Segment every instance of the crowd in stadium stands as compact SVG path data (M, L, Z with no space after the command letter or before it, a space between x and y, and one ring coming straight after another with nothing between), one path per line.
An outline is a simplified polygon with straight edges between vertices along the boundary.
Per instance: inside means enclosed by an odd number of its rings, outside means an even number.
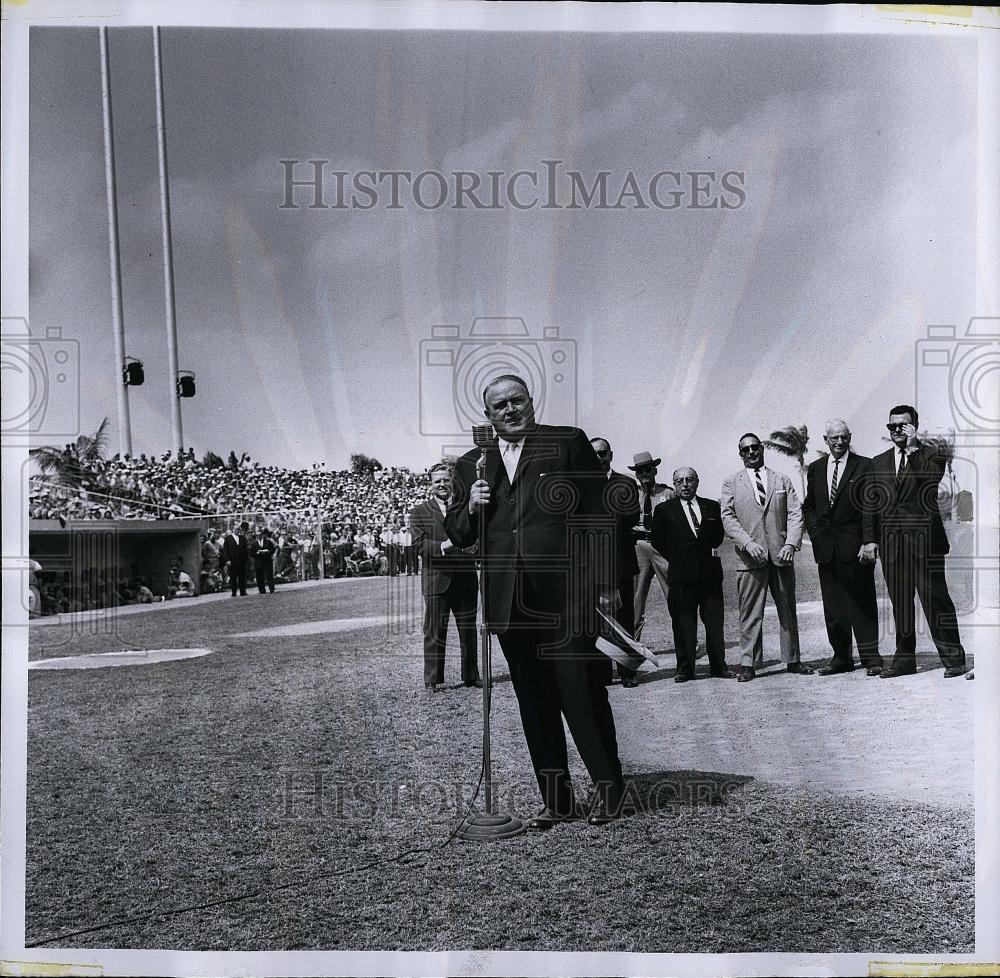
M297 470L262 465L248 457L231 455L229 464L199 461L192 450L177 456L97 459L83 465L68 457L70 480L33 475L29 488L29 513L32 519L146 519L207 518L212 529L202 539L202 564L195 579L175 561L166 595L153 595L145 581L130 575L105 574L92 581L47 581L42 573L38 590L41 615L126 604L146 603L227 589L227 571L218 558L226 531L243 518L251 523L251 532L266 525L275 543L274 576L278 583L327 577L418 574L418 560L406 525L410 508L427 496L429 476L394 468L362 472L329 471L322 467Z

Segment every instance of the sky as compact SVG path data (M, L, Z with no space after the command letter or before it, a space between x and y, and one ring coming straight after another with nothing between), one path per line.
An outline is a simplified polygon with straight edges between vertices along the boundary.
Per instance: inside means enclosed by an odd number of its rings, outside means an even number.
M976 52L973 42L929 37L304 31L164 28L162 44L180 367L197 373L197 397L183 403L184 443L199 452L247 452L267 465L346 467L353 451L422 470L446 449L471 445L466 391L480 384L496 349L533 369L542 422L577 425L611 441L620 471L642 450L663 458L662 477L679 465L694 465L709 496L740 463L735 446L742 433L806 424L814 459L827 418L845 418L861 453L882 451L888 407L915 398L914 349L930 323L965 323L975 300ZM106 415L118 446L102 133L98 30L33 27L30 45L30 321L36 336L56 327L80 344L81 429L90 433ZM420 209L408 197L400 209L281 209L288 160L329 159L331 170L541 170L546 159L592 178L604 169L618 188L631 170L643 185L659 170L742 172L746 203L735 209ZM127 353L145 362L146 384L130 392L134 452L163 453L171 444L153 78L151 29L111 29L111 65ZM524 327L528 335L498 348L464 342L478 317L478 333ZM434 337L434 326L451 326L454 337Z

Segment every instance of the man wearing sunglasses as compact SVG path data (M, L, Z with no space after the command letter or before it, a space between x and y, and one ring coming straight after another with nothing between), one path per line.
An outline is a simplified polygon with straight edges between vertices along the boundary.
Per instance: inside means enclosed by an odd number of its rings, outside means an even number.
M814 673L813 669L801 663L796 610L794 556L801 546L803 523L801 505L787 476L764 466L763 444L755 433L746 433L739 440L739 451L744 468L724 481L720 498L722 519L726 534L734 541L738 558L737 589L740 612L741 683L752 680L763 663L762 631L767 590L771 592L779 619L781 659L789 673L805 675Z
M891 666L883 670L881 678L893 678L916 673L915 595L918 596L947 678L954 678L967 672L965 652L960 639L954 607L945 578L944 561L950 549L937 501L938 488L947 464L939 450L921 444L917 434L918 414L912 405L897 405L891 409L887 428L894 447L872 459L870 504L865 506L865 540L877 540L883 573L892 605L897 644Z
M811 539L813 556L817 564L827 632L833 655L831 663L819 669L820 676L853 672L852 632L857 645L860 661L868 676L880 676L883 664L878 647L878 611L874 574L877 547L873 541L865 541L863 523L864 489L871 462L869 458L855 454L851 449L851 431L844 421L836 419L827 422L824 438L830 452L808 465L807 490L803 506L804 519Z

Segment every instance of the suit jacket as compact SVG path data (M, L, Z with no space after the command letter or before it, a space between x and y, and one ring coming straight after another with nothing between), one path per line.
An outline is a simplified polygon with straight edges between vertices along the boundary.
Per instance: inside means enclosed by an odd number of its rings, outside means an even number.
M231 533L227 533L224 540L221 559L222 564L229 563L234 567L246 567L249 559L249 541L246 535L240 536L239 540Z
M723 482L720 500L722 519L726 534L733 540L744 570L764 566L769 558L774 561L784 545L788 544L797 550L801 547L803 527L802 509L790 479L785 475L763 467L761 473L766 474L764 507L760 506L752 487L750 471L744 467ZM753 561L744 549L751 540L763 547L766 553L762 561Z
M481 541L486 578L486 615L490 630L503 634L510 622L512 603L524 577L535 594L533 608L546 616L545 626L569 628L579 637L596 636L598 630L595 610L598 587L610 591L613 585L614 555L614 523L609 517L602 497L608 479L586 435L578 428L539 425L525 436L513 485L509 479L496 440L487 448L485 477L491 488L491 502L485 509L485 540ZM476 478L476 465L481 453L475 449L458 459L455 476L455 500L446 517L447 534L458 546L469 547L479 539L480 516L468 512L469 489ZM603 553L596 540L604 539Z
M722 521L720 504L716 501L698 496L696 500L701 512L700 528L696 537L685 513L686 505L676 496L654 509L651 544L668 561L667 578L668 585L677 585L703 583L722 583L723 571L720 558L714 552L724 540L725 532Z
M639 569L636 556L632 528L635 523L635 515L639 507L639 498L638 487L634 479L612 470L604 489L605 508L615 523L616 573L618 581L635 576Z
M830 503L828 480L833 457L826 455L812 462L807 469L807 491L803 506L803 518L812 542L813 556L817 563L828 563L834 560L848 561L855 560L863 543L876 542L865 538L863 524L863 512L866 480L869 474L871 459L851 452L839 471L837 494L832 507Z
M445 519L437 502L432 498L418 504L410 511L409 522L412 544L420 555L422 593L426 595L445 594L455 576L466 576L474 589L477 582L473 557L458 547L447 554L441 554L441 544L449 539L445 526Z
M888 534L904 532L910 537L925 536L929 555L946 555L950 548L938 505L937 491L946 468L946 459L934 448L922 446L908 456L906 469L901 483L897 485L895 466L896 452L895 446L872 459L870 469L870 482L863 511L865 541L879 541L882 560L895 558L895 549L883 546Z
M273 564L273 556L276 550L276 545L271 537L265 537L262 543L259 538L256 536L252 538L251 547L253 554L255 568L259 569ZM259 550L265 550L267 555L260 555Z

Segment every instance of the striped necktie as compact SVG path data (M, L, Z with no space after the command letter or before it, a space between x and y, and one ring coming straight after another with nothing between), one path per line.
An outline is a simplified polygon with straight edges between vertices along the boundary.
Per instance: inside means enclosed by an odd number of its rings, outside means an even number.
M830 491L830 505L834 503L838 490L839 468L840 459L835 459L832 480Z
M689 499L687 503L695 535L698 536L700 528L700 524L692 503Z
M754 469L754 475L756 483L757 496L757 500L760 505L763 506L766 498L766 490L760 474L760 469Z

